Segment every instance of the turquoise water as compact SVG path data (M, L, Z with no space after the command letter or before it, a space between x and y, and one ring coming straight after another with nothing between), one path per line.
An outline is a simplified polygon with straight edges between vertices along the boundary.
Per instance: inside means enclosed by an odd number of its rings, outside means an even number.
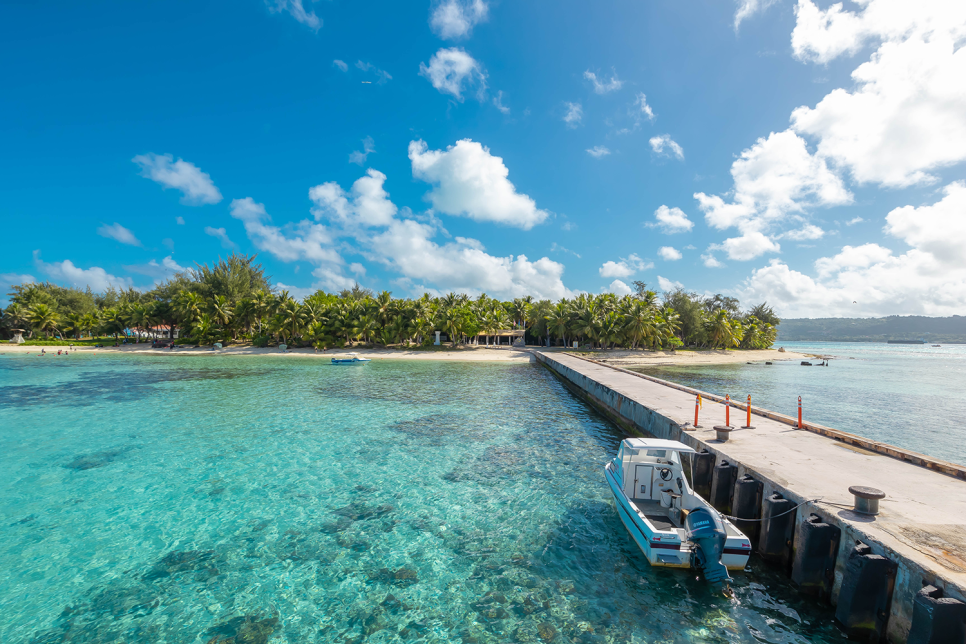
M645 373L721 395L728 394L742 402L751 393L754 405L793 416L797 415L797 396L803 398L803 419L961 464L966 464L966 424L961 420L966 402L966 345L892 345L881 343L825 343L785 342L781 345L792 351L836 356L827 367L801 367L800 361L780 362L767 366L762 363L688 367L651 367L638 369Z
M0 571L0 642L148 642L248 644L294 642L844 642L826 607L800 600L784 578L758 565L738 577L735 601L716 595L688 572L651 569L622 528L600 470L622 438L616 429L573 397L543 368L527 365L379 361L363 367L330 367L315 359L282 358L74 356L68 358L0 357Z

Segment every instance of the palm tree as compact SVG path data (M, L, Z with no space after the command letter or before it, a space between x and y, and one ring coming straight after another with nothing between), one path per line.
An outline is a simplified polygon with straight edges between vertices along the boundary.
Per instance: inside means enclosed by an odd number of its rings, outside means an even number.
M60 322L60 318L56 311L46 304L41 303L33 306L27 312L27 320L36 331L45 333L46 337L49 338L52 332L58 329Z
M93 330L99 323L99 318L94 312L90 312L83 315L80 328L88 334L86 335L93 335Z
M624 313L625 329L631 342L631 348L636 349L638 344L642 345L654 336L655 330L655 316L652 308L640 300L634 299L626 305Z
M711 343L712 348L716 348L719 346L726 348L736 345L735 330L726 310L719 310L708 318L705 322L705 330Z
M567 300L563 300L558 303L546 317L547 321L548 337L551 332L563 340L565 347L567 342L567 334L570 327L571 319L572 315Z
M192 330L193 337L198 344L204 345L211 344L211 340L215 327L215 323L211 316L207 313L202 313L198 319Z
M213 300L209 302L209 310L214 321L221 326L223 333L227 332L234 313L232 306L225 295L217 295Z
M284 322L285 329L288 334L288 337L294 339L305 325L306 321L306 317L301 305L293 300L289 299L282 303L278 310L278 313Z
M68 331L72 333L76 339L80 339L82 336L83 327L82 316L76 313L67 314L66 323L64 326L64 332Z

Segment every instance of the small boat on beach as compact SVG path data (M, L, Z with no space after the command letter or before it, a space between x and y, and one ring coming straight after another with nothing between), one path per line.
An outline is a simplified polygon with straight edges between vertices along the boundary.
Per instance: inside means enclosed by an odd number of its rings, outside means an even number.
M727 519L690 488L682 466L681 454L694 454L692 448L680 442L660 439L629 438L623 440L616 457L605 465L605 477L614 496L619 516L624 525L651 565L701 570L707 582L717 586L728 586L732 580L727 570L743 570L751 553L751 541Z
M359 357L357 353L350 353L348 358L331 358L331 364L336 365L343 365L362 364L371 362L371 359Z

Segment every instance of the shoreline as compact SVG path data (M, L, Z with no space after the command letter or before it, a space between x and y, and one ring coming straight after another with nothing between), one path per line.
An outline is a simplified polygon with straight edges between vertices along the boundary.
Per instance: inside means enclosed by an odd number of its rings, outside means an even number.
M258 348L250 346L236 346L219 349L202 348L154 349L147 344L116 347L101 347L77 346L71 353L93 354L99 352L117 354L162 356L181 355L206 356L292 356L327 359L347 356L351 353L373 360L421 360L487 362L529 362L533 360L531 349L553 352L571 353L618 366L665 366L733 364L745 362L780 361L808 359L813 355L788 351L780 352L776 349L727 351L723 350L694 351L680 350L672 352L617 349L613 350L572 350L561 348L549 351L541 347L516 348L512 347L464 347L457 349L416 350L361 348L318 352L311 348L300 348L281 352L276 348ZM0 355L22 355L39 354L42 349L56 357L57 350L67 350L61 346L32 346L0 344Z

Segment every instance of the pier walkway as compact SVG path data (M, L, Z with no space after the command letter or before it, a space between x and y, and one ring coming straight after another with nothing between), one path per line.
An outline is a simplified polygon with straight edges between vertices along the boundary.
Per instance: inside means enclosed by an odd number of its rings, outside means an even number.
M724 425L725 405L705 399L700 414L701 429L692 429L696 395L689 389L568 354L534 351L537 361L554 371L569 388L631 433L678 440L739 465L738 476L748 474L764 482L764 496L776 491L796 503L822 498L799 507L796 524L813 512L842 530L832 600L836 603L846 559L856 539L871 545L875 552L899 564L887 633L891 642L905 641L911 623L913 598L925 582L944 589L947 596L966 601L966 482L953 474L933 470L810 431L798 429L786 422L756 414L751 417L755 429L739 429L745 422L745 411L731 408L731 425L736 428L728 442L717 441L712 425ZM849 486L870 486L886 492L877 517L854 514Z

